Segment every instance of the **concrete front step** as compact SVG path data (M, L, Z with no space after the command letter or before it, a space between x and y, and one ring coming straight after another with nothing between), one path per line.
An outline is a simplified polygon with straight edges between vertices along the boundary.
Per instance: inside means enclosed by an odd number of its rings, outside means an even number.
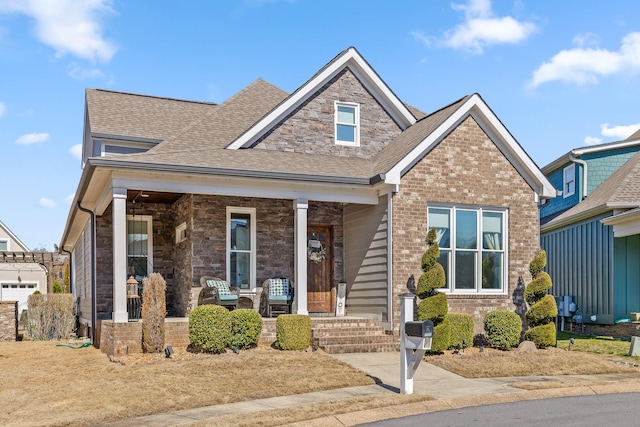
M356 336L384 336L386 335L385 331L381 328L368 327L366 328L328 328L312 329L312 336L316 338L329 337Z
M394 352L399 350L399 344L369 343L371 344L334 344L323 347L323 350L327 353L332 354L355 353L384 352Z

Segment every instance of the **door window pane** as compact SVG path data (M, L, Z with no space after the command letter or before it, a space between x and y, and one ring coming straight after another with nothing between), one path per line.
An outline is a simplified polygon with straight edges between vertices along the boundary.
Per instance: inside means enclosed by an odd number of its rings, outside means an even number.
M337 127L337 140L342 141L351 142L355 142L355 127L351 126L347 126L338 124Z
M355 125L355 107L343 106L338 106L338 122L345 124L351 124Z
M242 289L248 289L250 286L250 253L238 252L232 252L230 255L230 285L239 287Z
M440 248L450 248L450 211L447 209L430 208L429 210L428 225L429 229L434 228L436 229L436 239Z

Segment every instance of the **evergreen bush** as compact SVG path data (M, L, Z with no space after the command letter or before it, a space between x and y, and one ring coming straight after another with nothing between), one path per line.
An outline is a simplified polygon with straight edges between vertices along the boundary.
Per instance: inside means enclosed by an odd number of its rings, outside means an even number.
M442 351L448 348L449 344L450 330L450 325L446 318L448 311L447 295L437 290L446 284L446 277L443 267L436 261L440 255L439 247L436 237L436 231L433 227L427 234L426 242L427 248L421 259L421 267L423 272L418 280L417 291L417 295L421 300L417 307L417 319L421 321L426 320L431 320L434 325L434 336L432 340L431 351Z
M546 272L542 271L546 265L546 252L542 249L530 263L529 268L533 280L526 286L524 294L526 300L530 307L525 314L525 319L529 328L525 333L525 339L532 340L538 348L544 348L554 345L556 340L556 330L552 320L558 314L556 302L554 297L546 292L552 287L552 281L550 277Z
M288 314L284 314L277 317L276 322L276 338L275 347L282 350L297 350L301 351L309 348L311 337L311 320L308 315Z
M142 305L142 337L143 351L149 353L155 353L162 352L164 348L165 328L166 300L166 282L160 273L152 273L150 276L143 279Z
M254 310L250 309L237 309L230 312L232 318L231 335L228 346L232 348L246 349L257 345L259 340L262 328L262 318L260 314Z
M537 348L545 348L551 346L555 344L556 336L556 331L555 324L553 322L534 327L527 330L524 335L525 340L532 341L534 342Z
M497 310L488 313L485 317L484 322L484 329L486 337L491 346L505 350L517 346L519 343L522 330L522 322L519 316L514 312L503 310Z
M474 327L473 318L471 315L462 313L450 313L445 317L449 320L450 326L450 331L449 348L457 348L458 344L462 349L472 345L474 336Z
M227 346L230 340L233 320L231 314L227 308L217 305L208 304L199 306L190 311L189 322L189 330L190 348L194 350L209 353L224 353Z

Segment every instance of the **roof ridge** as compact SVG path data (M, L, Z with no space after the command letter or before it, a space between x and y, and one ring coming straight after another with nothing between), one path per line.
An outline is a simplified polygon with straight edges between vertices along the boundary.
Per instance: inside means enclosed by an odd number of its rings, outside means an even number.
M130 92L110 90L111 89L93 88L87 88L87 90L90 90L102 92L107 92L117 94L149 98L160 99L181 102L193 103L209 105L219 105L218 103L212 102L201 101L176 98L171 97L161 96L142 94Z

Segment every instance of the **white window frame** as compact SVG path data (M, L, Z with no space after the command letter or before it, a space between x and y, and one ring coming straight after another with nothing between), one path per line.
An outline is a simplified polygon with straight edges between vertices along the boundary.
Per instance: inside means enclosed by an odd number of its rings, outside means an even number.
M0 238L0 242L6 242L7 249L6 250L6 251L10 251L11 250L10 245L10 239L6 238Z
M346 102L334 101L334 125L335 145L355 146L356 147L360 145L360 116L359 112L360 108L360 105L356 103ZM338 117L338 108L339 106L351 108L354 108L354 119L355 123L347 123L339 122ZM354 133L354 137L355 141L346 141L338 139L338 125L343 126L349 126L355 128Z
M429 204L427 207L427 220L429 219L429 208L449 210L449 247L445 249L449 252L448 263L450 264L444 268L448 272L446 285L440 291L448 294L457 295L506 295L508 291L508 244L509 240L508 235L508 210L501 208L455 205ZM456 249L455 245L456 239L456 211L473 211L477 213L476 219L477 245L476 249L461 249L475 253L475 289L455 289L455 255ZM483 235L482 226L483 213L498 213L502 214L502 240L503 246L501 250L489 250L483 249L482 239ZM482 258L483 252L497 252L502 253L501 289L482 289ZM427 232L431 228L428 223Z
M249 251L243 250L244 251L234 250L235 252L246 253L250 253L250 268L249 289L241 289L241 291L249 292L255 292L256 286L256 208L226 206L226 280L231 286L231 250L231 216L236 213L241 214L250 214L250 233L251 231L250 242L251 247Z
M563 198L569 197L575 194L576 188L576 172L575 163L571 164L563 169ZM567 185L572 183L573 187L571 191L567 190Z
M127 223L126 231L127 239L129 234L128 225L129 221L143 222L147 222L147 231L148 235L147 244L147 275L153 274L153 217L150 215L126 215ZM130 256L127 248L125 261L128 266L128 259ZM129 271L127 271L127 276L129 275Z

